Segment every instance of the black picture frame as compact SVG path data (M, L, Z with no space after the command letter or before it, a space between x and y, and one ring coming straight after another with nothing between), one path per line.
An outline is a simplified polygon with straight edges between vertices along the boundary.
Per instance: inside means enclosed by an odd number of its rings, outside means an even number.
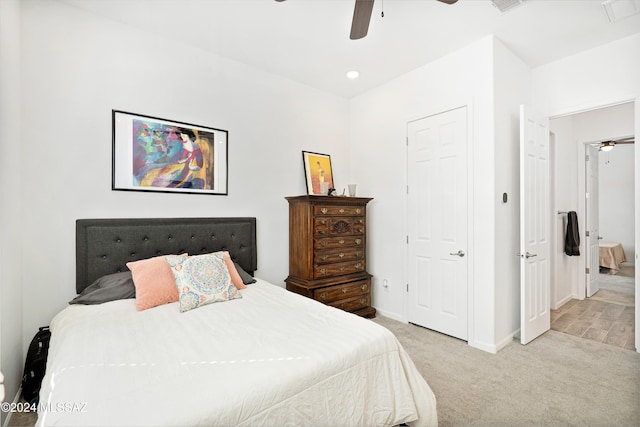
M228 195L228 131L194 124L112 109L112 190L219 195Z
M330 190L335 188L330 155L319 153L306 151L302 151L303 161L307 191L307 195L322 195L326 196ZM321 187L322 183L327 183L325 191Z

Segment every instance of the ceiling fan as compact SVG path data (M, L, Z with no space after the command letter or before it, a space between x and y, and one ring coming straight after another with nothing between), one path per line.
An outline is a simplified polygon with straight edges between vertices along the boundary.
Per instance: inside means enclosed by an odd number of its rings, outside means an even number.
M629 137L627 138L623 138L616 140L614 140L602 141L599 146L599 151L603 151L606 152L611 150L616 146L614 145L623 144L634 144L635 142L635 138L633 137Z
M367 34L374 3L374 0L355 0L355 5L350 35L350 39L354 40L364 38ZM436 0L443 3L450 4L455 4L458 0ZM275 0L281 2L285 0Z

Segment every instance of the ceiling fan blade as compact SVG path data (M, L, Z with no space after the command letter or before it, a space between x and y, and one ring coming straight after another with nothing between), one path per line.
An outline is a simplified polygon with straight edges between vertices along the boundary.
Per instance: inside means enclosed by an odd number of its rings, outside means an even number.
M355 5L350 36L350 39L354 40L364 38L367 34L369 25L374 3L374 0L356 0Z
M438 1L448 4L453 4L457 2L459 0L438 0ZM281 1L283 0L279 0Z

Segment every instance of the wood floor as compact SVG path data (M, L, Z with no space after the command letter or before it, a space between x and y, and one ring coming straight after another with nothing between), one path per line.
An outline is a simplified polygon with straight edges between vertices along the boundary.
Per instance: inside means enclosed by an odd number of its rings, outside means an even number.
M635 286L632 278L635 273L634 266L627 266L615 277L604 274L600 275L600 289L593 297L582 300L571 300L558 309L551 311L551 329L587 339L635 351Z

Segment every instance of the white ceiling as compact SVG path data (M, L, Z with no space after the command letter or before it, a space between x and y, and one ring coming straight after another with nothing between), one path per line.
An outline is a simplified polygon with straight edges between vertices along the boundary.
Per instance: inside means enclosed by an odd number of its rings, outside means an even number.
M360 40L348 39L355 0L288 0L282 3L271 0L58 0L65 3L165 37L169 37L214 53L340 96L351 97L377 86L492 33L529 65L533 67L640 32L640 13L611 24L599 0L530 0L503 14L488 0L460 0L452 6L433 0L376 0L368 36ZM360 70L360 79L348 80L344 74L351 69ZM379 16L384 5L384 17Z

